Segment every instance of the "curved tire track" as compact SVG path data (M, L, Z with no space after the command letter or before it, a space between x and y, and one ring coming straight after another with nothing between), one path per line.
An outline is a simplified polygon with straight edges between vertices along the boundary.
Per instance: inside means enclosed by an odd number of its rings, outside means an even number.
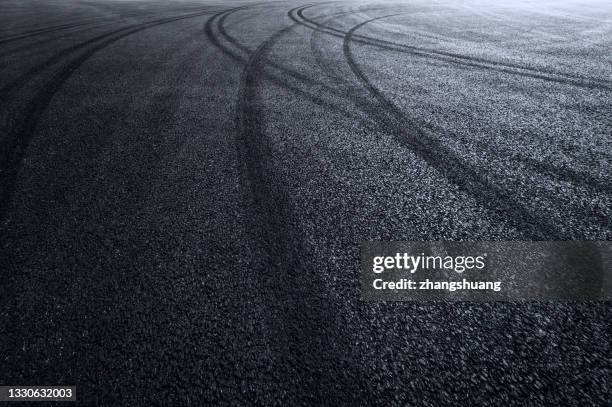
M330 110L335 111L347 117L353 117L358 118L353 112L336 105L329 101L310 91L310 87L316 86L321 87L329 93L333 93L335 96L342 97L335 90L296 71L292 70L273 61L266 61L266 66L270 66L280 72L277 74L270 72L263 72L262 75L276 85L310 101L316 105L324 107ZM237 39L229 35L223 25L226 21L223 17L236 11L232 9L221 12L214 15L208 19L204 27L205 34L211 43L225 55L232 59L235 62L242 65L246 65L249 58L253 53L251 49L239 43ZM283 76L285 75L307 88L304 89L290 83ZM222 44L221 38L236 48L236 50ZM219 37L215 33L215 29L219 33ZM241 7L240 10L245 9Z
M2 162L0 168L0 219L3 219L8 205L12 197L16 179L24 153L35 131L39 119L50 103L53 97L69 78L81 65L98 52L119 40L141 31L161 25L204 15L209 11L203 11L197 13L153 21L125 28L101 35L65 50L53 57L44 64L30 71L8 87L3 88L0 92L0 99L6 99L7 95L24 85L35 75L43 71L51 62L55 63L59 62L67 55L87 45L101 41L81 54L66 65L49 80L46 85L35 94L30 103L14 120L8 127L9 140L3 140Z
M595 192L601 192L610 193L612 190L612 186L600 177L597 177L585 172L549 163L539 161L504 151L492 151L489 144L477 142L479 147L488 151L492 154L498 157L506 157L510 156L523 165L528 166L533 170L564 182L568 182L576 186L589 189ZM315 33L326 33L325 31L317 29L312 29L311 43L310 47L317 63L332 80L348 84L348 80L340 72L336 74L330 72L331 67L324 60L323 56L314 43ZM376 109L365 99L357 95L352 95L352 98L359 101L358 106L367 113ZM439 130L427 123L420 123L421 126L433 132ZM316 23L322 27L328 27L327 23L337 18L332 16L321 23ZM365 38L369 37L353 35L354 42L362 44L367 44L359 40L355 40L356 37ZM296 14L302 15L304 9L298 9L297 13L290 12L289 16ZM370 11L378 9L369 9L364 11Z
M97 21L89 21L78 23L66 24L24 32L17 34L5 37L0 39L0 45L1 45L28 38L44 34L48 34L57 32L68 29L77 27L84 26L95 23Z
M608 91L612 91L612 83L598 78L592 78L569 73L562 73L540 68L534 68L518 64L506 63L449 52L441 51L402 44L361 35L354 35L353 41L361 44L373 46L390 51L404 53L434 59L453 64L482 69L492 70L513 75L518 75L568 85ZM326 34L340 38L344 38L347 32L336 28L324 25L306 17L303 9L299 9L289 14L290 18L297 23Z
M267 299L270 309L280 308L280 317L272 320L273 337L279 339L281 351L290 359L278 368L290 370L284 374L297 375L292 380L300 384L300 390L315 400L337 400L338 394L331 388L343 379L331 375L331 367L340 368L347 363L341 356L349 347L343 344L344 338L334 323L335 317L326 313L335 308L321 293L323 285L315 271L310 271L305 262L309 255L309 249L303 240L297 215L293 210L288 191L281 183L270 162L273 156L272 144L264 132L263 113L257 91L259 79L265 77L264 70L267 63L266 55L282 37L289 33L296 25L291 25L273 34L252 53L242 73L237 103L236 125L238 148L251 197L254 202L251 230L254 240L262 243L266 256L263 267L265 289L269 295ZM354 394L360 393L355 383L348 381L340 384L346 388L354 387ZM296 369L291 360L301 361L305 365ZM307 363L317 357L316 363Z
M433 168L437 170L447 179L469 195L475 198L478 202L498 217L500 212L505 213L504 220L521 232L528 238L535 239L546 239L563 240L565 236L556 226L534 216L514 199L511 192L490 182L487 178L472 168L451 150L438 140L428 134L412 120L405 115L395 104L388 99L372 84L356 62L350 46L354 33L362 27L372 22L393 16L388 15L370 19L360 23L349 30L343 40L343 53L351 70L359 81L381 108L381 112L372 111L387 131L391 134L403 145L411 150Z
M0 99L4 100L10 96L16 91L32 80L36 76L48 68L60 62L73 53L88 46L115 35L127 32L131 33L141 31L141 30L176 21L189 18L193 18L207 14L210 12L207 8L202 11L197 13L160 19L137 24L115 30L101 34L82 42L63 49L40 64L33 67L13 81L0 88Z

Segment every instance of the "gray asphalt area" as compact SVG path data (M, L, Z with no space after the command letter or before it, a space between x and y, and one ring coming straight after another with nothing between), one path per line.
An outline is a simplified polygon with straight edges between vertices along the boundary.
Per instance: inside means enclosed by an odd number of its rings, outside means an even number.
M0 17L0 385L77 385L77 399L85 405L217 404L226 405L612 405L611 305L607 303L527 302L522 303L364 302L359 297L359 242L370 240L612 240L612 5L605 1L345 1L302 3L291 1L1 0Z

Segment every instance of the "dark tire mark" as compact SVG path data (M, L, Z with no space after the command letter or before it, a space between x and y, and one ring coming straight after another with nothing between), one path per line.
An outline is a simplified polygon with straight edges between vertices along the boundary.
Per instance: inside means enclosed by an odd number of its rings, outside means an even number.
M233 13L225 13L218 21L217 28L221 36L229 43L248 55L252 54L252 50L242 44L235 38L228 34L225 28L225 20ZM319 85L319 83L311 78L296 71L287 68L272 61L267 61L267 65L279 70L283 74L287 75L302 82L305 82L307 86L312 86ZM313 6L305 6L307 8Z
M337 69L326 62L324 56L323 52L316 46L315 41L318 37L317 34L323 31L311 29L310 44L310 48L311 52L315 59L318 65L324 72L328 77L335 81L342 83L347 83L346 78L339 73L337 74L332 73L332 69L338 71ZM322 24L324 25L328 22L333 20L338 17L328 17ZM289 15L291 18L291 11Z
M0 44L8 43L40 35L53 33L73 28L85 26L106 21L117 23L106 17L100 17L84 21L78 21L71 23L67 23L25 31L15 34L13 34L0 38ZM117 20L122 20L133 17L142 17L153 16L156 14L152 13L133 12L131 13L121 14ZM193 10L181 10L185 12L197 11L198 7Z
M273 333L281 352L292 360L301 360L303 365L298 367L286 362L277 367L284 375L291 375L293 383L299 383L299 389L314 402L322 400L337 400L338 394L332 390L333 384L352 389L356 400L360 391L357 384L343 378L330 376L331 367L348 369L344 358L339 358L349 347L337 333L338 329L334 324L335 317L326 314L335 308L322 293L323 284L315 271L309 269L305 260L310 256L310 250L303 240L298 217L293 211L289 193L276 174L272 164L273 152L271 143L264 133L262 118L264 114L257 91L259 80L265 76L264 70L267 63L266 55L278 41L296 26L292 25L276 32L259 46L250 56L242 73L237 103L236 127L238 152L243 164L244 176L249 186L250 202L254 200L251 231L254 241L261 242L266 257L261 272L265 291L270 295L265 298L270 309L280 310L278 317L271 321Z
M229 14L244 8L245 7L241 7L236 9L226 10L215 14L209 18L206 22L204 27L204 31L207 37L212 44L218 49L226 55L238 63L244 64L248 61L238 54L235 53L227 47L223 46L220 42L218 37L213 33L213 27L216 27L219 32L219 19L223 17L224 15Z
M64 30L88 25L95 23L95 19L94 21L90 21L78 23L66 24L51 27L28 31L10 36L5 37L0 40L0 45L24 39L43 34L53 33Z
M51 66L56 64L72 53L111 36L136 29L144 29L155 26L188 18L192 18L204 15L210 13L206 8L205 10L197 13L160 19L137 24L104 33L85 41L66 48L60 51L42 63L32 68L10 83L0 88L0 100L6 99L8 95L21 87L33 79L33 77L40 73Z
M197 13L158 20L122 29L96 37L78 45L62 52L52 58L54 62L58 62L65 56L86 45L101 41L84 52L66 65L49 80L46 85L36 93L28 107L14 119L7 132L9 139L3 141L2 160L0 164L0 219L4 218L5 212L14 192L15 182L24 153L35 131L39 119L50 103L53 97L69 78L82 64L99 51L119 40L141 31L161 25L186 19L193 18L208 14L208 11L202 11ZM24 84L28 79L48 65L44 64L33 72L28 72L22 80ZM7 90L3 89L0 93L0 98L5 99ZM14 90L15 85L9 89Z
M81 33L81 32L90 30L95 27L87 27L80 30L66 32L59 35L49 37L45 37L39 40L20 45L2 52L0 54L0 58L8 56L19 52L26 51L32 52L32 51L41 46L63 38L65 38L76 33ZM95 28L110 26L116 24L116 22L109 22L96 26Z
M343 53L351 70L359 81L380 106L380 110L370 110L370 114L374 114L383 127L403 145L411 150L433 168L437 170L447 179L476 200L496 216L501 218L500 212L504 214L503 219L530 239L545 239L564 240L565 235L554 226L544 220L538 219L516 201L511 192L490 182L487 177L480 174L473 169L451 150L438 140L427 133L413 120L409 118L392 102L383 95L369 80L358 65L355 60L350 47L353 35L358 29L371 22L392 16L388 15L367 20L355 26L348 31L343 42Z
M373 46L390 51L404 53L437 60L457 65L490 70L563 84L592 89L598 89L608 91L612 90L612 85L609 81L568 73L562 73L542 68L535 68L519 64L507 63L459 54L407 45L361 35L354 35L353 41L361 44ZM294 12L289 14L290 18L297 23L326 34L343 39L347 32L339 29L321 24L304 16L304 9L298 9Z
M577 186L587 188L597 192L612 193L612 186L604 180L582 171L576 171L569 168L558 166L550 163L546 163L520 156L512 156L516 161L530 167L535 171L542 173L562 181L569 182ZM324 60L323 56L314 43L315 33L325 33L323 30L313 29L311 39L311 51L322 70L332 79L339 82L348 83L345 77L340 74L335 74L330 72L331 68ZM363 98L357 95L351 95L354 99L359 101L358 105L365 111L371 111L373 108L369 102ZM478 146L497 156L503 155L507 157L506 152L491 151L490 146L484 143L477 142ZM425 123L419 123L420 126L433 132L438 131L431 124ZM332 17L319 24L320 26L327 27L327 23L336 17ZM303 13L304 9L299 9L298 13ZM363 41L353 41L358 43L365 44ZM367 11L377 10L375 9L368 9ZM294 13L290 12L289 17ZM358 37L354 34L353 38Z
M286 75L302 83L307 87L318 86L323 88L330 92L334 92L334 90L301 74L272 61L266 61L266 65L274 68L279 71L279 75L269 72L263 72L262 75L276 85L308 100L318 106L324 107L329 110L337 112L346 117L352 117L359 119L353 112L342 108L306 90L300 88L291 84L281 76ZM238 64L245 65L253 51L241 44L234 38L228 35L226 31L221 24L225 19L221 20L222 17L235 11L244 9L244 6L238 9L227 10L216 14L207 20L204 27L205 34L211 43L224 54ZM222 44L221 39L214 33L215 29L225 40L238 49L238 52ZM245 56L240 55L241 51Z
M577 171L570 168L554 164L550 162L546 162L527 157L518 157L517 160L529 166L535 170L543 174L547 174L560 180L569 182L577 186L588 188L600 193L612 194L612 183L582 171Z
M137 17L144 18L152 15L149 13L130 13L122 16L116 20L112 20L108 18L98 18L88 23L76 24L72 27L66 27L58 30L46 31L44 33L49 33L54 34L54 33L68 30L72 28L82 28L81 30L75 31L69 31L56 36L46 37L35 42L31 43L27 43L1 53L0 52L0 57L2 57L16 53L23 50L27 50L68 36L76 32L81 32L84 30L90 30L94 28L98 28L114 25L128 18ZM91 26L95 24L95 27Z

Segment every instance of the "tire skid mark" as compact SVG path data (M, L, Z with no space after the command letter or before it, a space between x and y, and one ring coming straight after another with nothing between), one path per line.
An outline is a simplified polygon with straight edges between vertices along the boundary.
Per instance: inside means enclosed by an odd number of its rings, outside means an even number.
M397 15L393 14L370 19L360 23L350 29L343 40L343 53L352 72L367 91L380 106L380 110L370 110L378 119L382 126L403 145L411 150L433 168L439 171L443 176L486 208L490 210L494 215L515 228L530 239L544 239L563 240L567 237L555 225L533 215L515 200L512 192L496 185L473 169L451 150L436 138L432 137L413 120L409 118L392 102L383 95L368 79L355 60L350 46L353 35L358 29L372 22ZM505 215L500 217L500 212Z
M87 25L95 23L97 21L89 21L87 22L76 23L70 24L66 24L35 30L30 31L5 37L0 39L0 45L24 39L39 35L44 34L54 33L60 31Z
M134 17L144 17L155 16L156 13L149 12L135 11L124 13L119 12L119 15L115 17L101 17L85 19L73 19L73 21L49 26L26 30L4 36L0 38L0 45L6 43L42 34L52 33L63 30L81 26L85 26L91 24L108 21L111 23ZM201 9L201 5L192 9L188 8L181 10L181 12L189 13L193 11L197 11ZM16 29L10 29L5 31L16 31L21 30L18 28Z
M0 57L2 57L43 45L50 42L67 37L75 33L79 33L88 30L100 28L115 25L129 18L133 18L137 17L146 18L151 16L151 14L135 13L124 15L113 20L109 18L99 18L87 23L75 24L71 27L65 27L61 29L43 32L53 34L62 31L67 31L65 32L55 36L45 37L35 42L27 43L5 51L0 53ZM72 31L68 31L72 28L80 28L80 30ZM0 44L2 43L0 39Z
M40 64L32 68L17 78L0 89L0 100L4 100L13 92L22 87L33 79L37 75L53 65L59 63L69 55L79 50L97 42L113 36L133 30L140 30L188 18L193 18L211 13L207 8L202 11L196 13L154 20L125 27L101 34L82 42L66 48L60 51Z
M329 92L333 92L334 90L307 76L297 71L288 68L269 60L268 59L266 65L274 68L280 71L282 74L287 75L299 81L303 82L308 86L324 86ZM248 55L251 55L253 51L245 45L241 44L238 40L227 33L224 25L225 21L230 14L229 12L220 18L218 22L218 30L222 37L229 43ZM305 6L309 8L313 6Z
M569 182L576 186L589 189L597 193L612 193L612 186L604 180L599 177L593 176L583 171L574 170L570 168L519 156L515 154L508 156L508 152L492 151L489 144L476 141L477 145L481 148L498 157L502 156L509 157L522 164L528 166L533 170L549 176L561 181ZM317 62L330 78L347 83L347 79L337 74L332 74L329 70L328 64L323 60L323 56L317 48L314 42L315 34L321 32L320 30L312 30L311 43L311 50ZM360 95L356 94L349 96L355 99L355 104L371 116L376 122L376 111L377 107ZM419 123L419 126L433 132L438 130L431 125L426 123ZM601 216L598 221L602 226L609 227L609 221L601 221L602 217ZM328 21L332 21L335 17L331 17L321 24L325 25Z
M235 38L229 34L225 28L225 20L235 11L240 11L238 10L232 10L231 12L225 13L220 17L217 23L217 29L220 35L230 44L248 56L252 54L253 50L242 44ZM280 71L282 75L287 75L299 81L303 82L308 86L323 86L322 84L311 78L297 71L288 68L272 61L267 61L266 65L274 68ZM244 64L248 61L238 55L238 59ZM334 90L327 88L329 92ZM231 50L228 55L232 54ZM305 6L309 8L313 6Z
M27 107L14 118L6 127L9 140L3 140L3 149L0 156L0 219L3 219L8 205L12 197L19 168L26 149L36 129L38 121L50 103L53 97L76 70L93 55L119 40L141 31L161 25L209 14L208 10L195 13L152 21L121 29L101 35L60 52L45 63L28 72L17 81L0 90L0 100L6 99L9 95L29 81L32 77L41 72L48 66L57 63L73 52L88 45L98 43L86 50L77 57L62 67L34 96Z
M51 37L45 37L37 41L24 44L18 46L4 51L0 53L0 58L20 52L25 51L29 51L31 52L35 49L45 44L68 37L75 34L79 34L86 31L103 27L115 25L117 22L108 22L104 23L98 24L93 27L86 27L79 30L72 31L68 31L59 35Z
M576 186L588 188L600 193L612 194L612 183L601 178L582 171L576 170L563 166L556 165L550 162L536 160L536 159L528 157L517 157L516 159L535 170L543 174L546 174L563 181L569 182Z
M577 187L584 188L596 193L612 194L612 185L602 177L591 174L582 170L575 169L548 161L540 160L503 149L491 149L491 145L485 142L478 140L470 140L483 151L496 157L514 160L517 163L528 167L533 171L553 178L559 181L567 182ZM421 126L433 132L440 131L430 124L424 124ZM452 132L447 136L455 136ZM606 221L605 225L609 224Z
M310 49L317 63L327 76L334 81L343 83L344 84L349 84L349 82L345 76L343 76L340 70L336 69L330 64L326 63L323 53L317 46L314 41L318 38L316 33L323 33L323 30L311 30L310 43ZM324 25L347 13L329 15L320 25ZM369 8L365 10L359 9L352 13L368 12L382 10L388 10L388 6L384 8ZM292 9L288 14L290 18L294 14ZM332 69L338 72L337 74L332 73Z
M588 189L595 193L612 194L612 185L601 176L597 176L579 169L573 169L562 164L556 164L550 161L546 161L508 151L502 148L498 149L492 149L490 144L479 140L470 140L483 151L498 158L510 159L521 165L528 167L533 171L560 181L569 183L576 187ZM434 125L428 124L423 124L422 127L434 132L439 131ZM458 139L453 133L447 134ZM609 221L604 224L608 225Z
M234 46L239 50L250 56L254 52L249 48L242 44L235 38L233 36L229 35L225 28L225 22L227 18L231 13L226 13L219 19L217 27L220 35L230 44ZM290 76L311 86L317 85L319 83L309 77L298 72L287 68L278 64L273 61L267 61L267 65L276 68L283 74Z
M242 161L244 174L250 190L253 215L249 217L253 222L251 229L254 239L263 245L267 258L262 265L266 289L270 296L267 300L272 308L280 310L280 320L276 319L271 327L280 341L281 352L292 355L291 360L298 360L305 364L300 369L286 362L279 368L288 369L295 382L301 384L300 389L316 400L337 398L336 394L328 388L330 383L338 383L339 378L329 376L330 369L309 364L314 352L318 353L317 358L332 366L346 366L346 360L342 358L343 338L337 336L338 330L334 323L336 317L328 314L334 307L322 292L323 284L315 271L311 271L303 260L308 258L309 248L305 243L300 228L298 215L294 212L287 187L281 183L272 162L274 153L271 141L265 134L263 119L264 113L259 99L258 84L261 78L266 78L265 67L269 63L266 56L280 39L295 28L295 24L277 31L252 52L241 75L236 116L237 148ZM342 383L344 387L352 383Z
M83 21L63 24L26 31L0 38L0 45L25 39L44 34L50 34L73 28L81 27L101 22L108 21L113 24L117 22L105 17L101 17ZM140 13L132 13L123 15L118 19L119 21L133 17L143 17L147 16Z
M482 69L492 70L508 74L528 77L541 80L591 89L597 89L607 91L612 91L612 83L603 79L593 78L571 73L562 73L542 68L535 68L523 65L496 61L449 52L407 45L361 35L354 35L353 41L364 45L368 45L390 51L404 53L441 61L453 64ZM297 23L326 34L343 39L347 32L339 29L321 24L305 16L304 9L299 9L289 14L290 18Z
M266 65L274 68L278 70L279 74L266 71L262 74L274 84L310 101L316 105L339 113L346 117L353 117L358 119L359 117L352 112L336 105L307 90L298 87L291 84L281 76L286 75L300 82L303 82L306 87L318 86L330 93L340 96L335 90L324 85L306 76L281 65L273 61L266 61ZM241 44L234 38L228 35L226 31L220 24L226 20L220 18L237 10L232 9L218 13L209 18L205 24L204 29L206 36L212 44L224 54L239 64L245 65L253 51L247 47ZM222 44L219 37L214 33L215 29L228 42L236 47L237 51Z
M226 55L235 61L243 64L247 61L241 56L235 53L231 50L221 44L217 36L214 34L213 29L219 18L232 10L226 10L213 15L206 22L204 26L204 31L209 41L218 49Z

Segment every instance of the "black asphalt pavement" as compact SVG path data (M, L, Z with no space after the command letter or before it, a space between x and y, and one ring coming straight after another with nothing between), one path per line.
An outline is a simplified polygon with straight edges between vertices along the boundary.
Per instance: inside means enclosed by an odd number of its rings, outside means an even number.
M611 303L526 302L522 303L362 302L359 296L359 242L369 240L612 240L612 5L598 0L496 2L492 0L338 1L334 2L173 0L0 0L0 385L77 385L77 398L84 405L230 404L235 405L612 405Z

